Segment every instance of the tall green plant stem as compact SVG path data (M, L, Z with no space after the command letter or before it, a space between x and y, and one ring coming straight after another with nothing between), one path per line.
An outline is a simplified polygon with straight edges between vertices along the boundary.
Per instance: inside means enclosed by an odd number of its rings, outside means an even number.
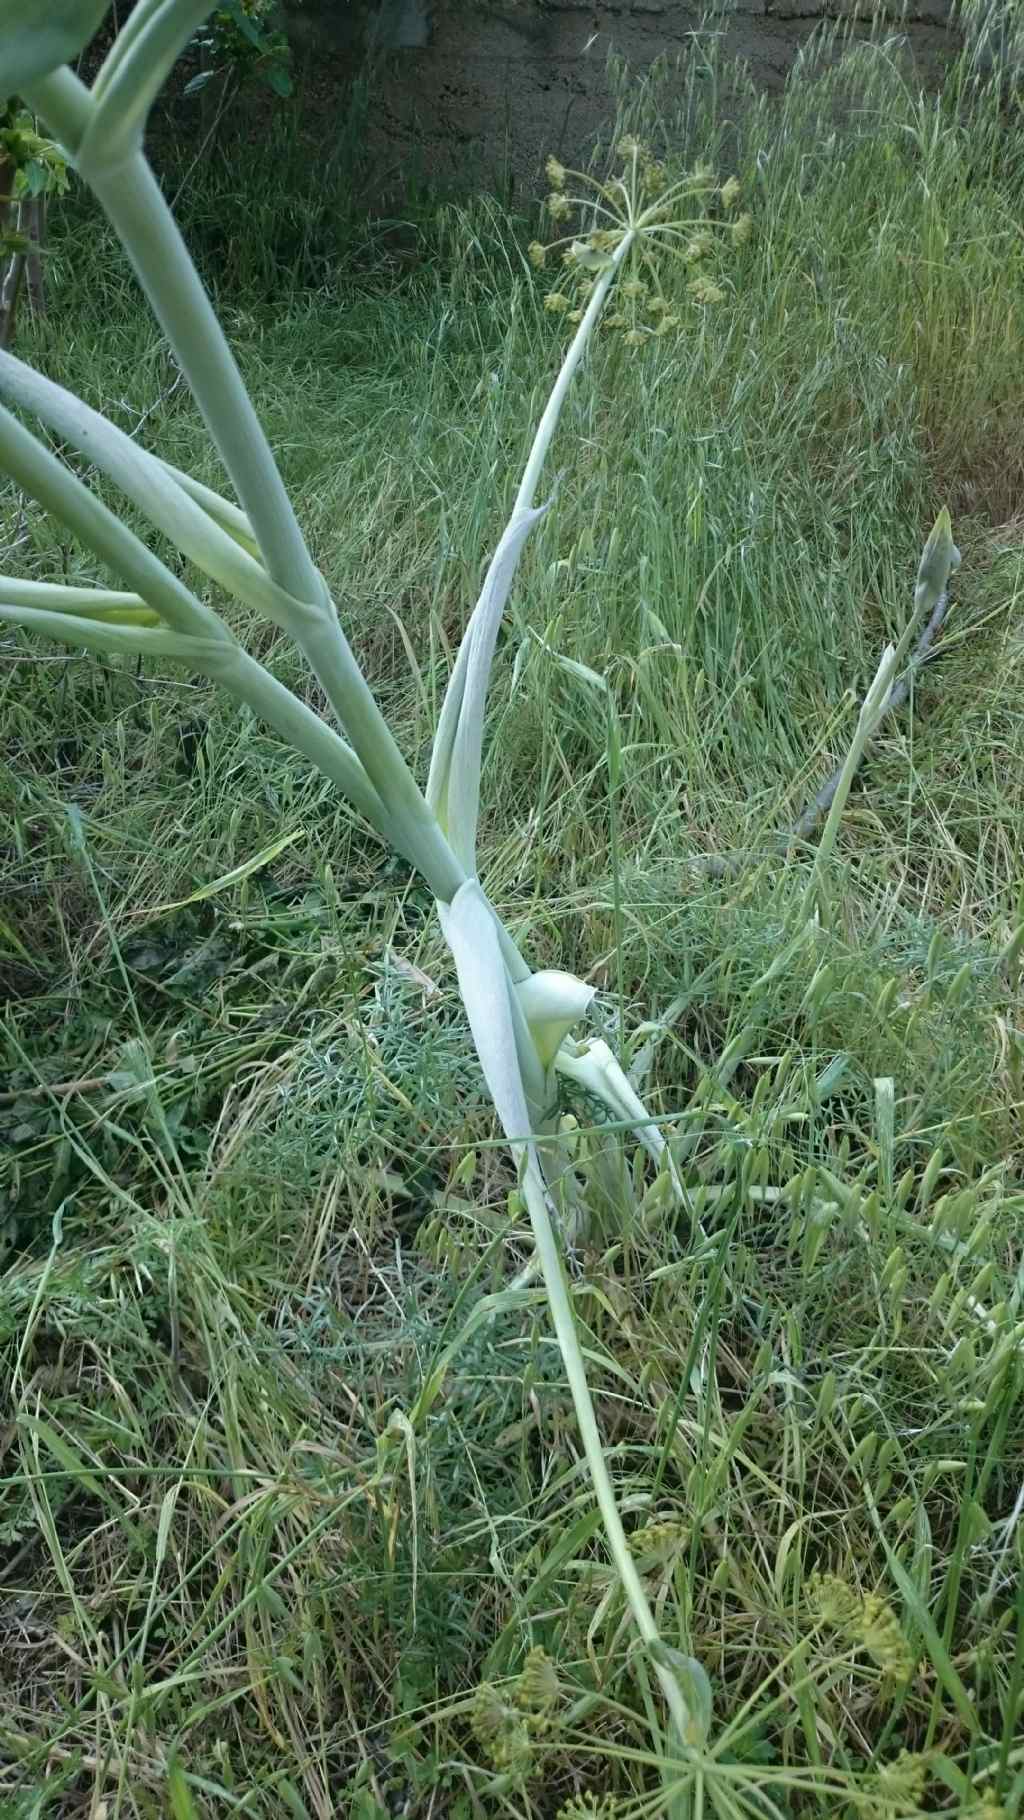
M607 267L600 275L564 360L537 428L524 471L512 515L533 506L545 459L556 430L564 401L620 266L627 256L635 238L633 232L627 232L616 247Z
M188 655L237 697L247 702L345 792L420 871L443 908L465 890L477 893L482 919L463 958L489 1006L504 1006L503 1067L514 1067L516 1111L500 1091L494 1096L514 1152L523 1165L522 1182L551 1313L612 1558L641 1638L650 1650L660 1642L657 1625L627 1543L599 1433L537 1143L548 1150L553 1178L561 1162L549 1131L527 1129L544 1121L544 1072L511 983L529 972L508 933L467 875L474 853L458 858L415 780L350 650L322 576L316 567L224 335L134 132L137 111L151 93L155 67L144 68L143 40L171 44L178 27L154 0L144 0L134 27L93 96L66 68L33 85L32 104L71 152L111 222L180 364L234 487L270 578L284 595L282 619L320 680L354 751L245 652L224 627L210 635L209 612L124 531L117 546L143 599L149 582L163 591L180 624L196 622L207 634ZM630 227L600 273L537 427L512 516L531 507L565 399L635 233ZM36 496L65 516L72 497L84 527L114 550L115 536L78 498L80 484L64 473L58 485L47 458L36 476ZM692 1716L677 1677L650 1653L667 1704L675 1744L684 1750L691 1740ZM142 626L130 634L139 649L158 649ZM471 713L483 717L482 690L475 675ZM24 623L32 608L11 604L7 611ZM182 0L181 18L202 8Z
M528 1155L521 1181L554 1327L565 1367L584 1451L612 1557L638 1630L645 1644L659 1643L659 1631L625 1535L600 1436L573 1313L540 1166L533 1155ZM678 1682L672 1672L654 1663L680 1747L686 1742L691 1716Z

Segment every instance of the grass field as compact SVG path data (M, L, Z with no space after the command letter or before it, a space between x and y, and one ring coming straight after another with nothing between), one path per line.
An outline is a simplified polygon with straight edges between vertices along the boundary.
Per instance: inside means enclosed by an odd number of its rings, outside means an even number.
M623 109L667 155L736 165L756 232L730 268L730 298L647 359L608 339L571 397L556 451L558 500L524 559L494 680L484 839L487 888L540 965L565 965L601 986L597 1016L629 1059L698 1187L699 1234L658 1217L631 1149L574 1104L592 1225L569 1270L610 1463L666 1641L703 1662L715 1692L710 1751L667 1792L650 1741L655 1698L604 1552L542 1293L513 1286L530 1246L427 894L259 724L186 675L0 638L0 983L5 993L0 1131L0 1817L121 1817L648 1816L803 1816L1018 1815L1024 1805L1024 1189L1021 1178L1024 1083L1024 428L1024 133L1015 106L959 68L938 100L919 101L885 48L861 46L830 71L801 66L782 101L758 102L723 68L668 106L657 86L624 91ZM179 204L348 631L422 776L451 651L506 513L561 344L522 249L537 225L485 199L422 216L411 261L387 231L353 227L323 171L277 197L251 153L252 227L237 163L194 177ZM22 349L168 458L216 483L199 422L113 244L76 201L55 240L52 313ZM922 538L947 502L964 558L936 659L873 748L850 800L817 922L789 943L812 856L758 859L843 755L883 644L906 623ZM9 491L0 503L5 566L42 577L92 575L86 558ZM565 659L605 675L616 707L621 763L597 693ZM252 639L294 681L295 654L260 627ZM709 856L755 856L714 877Z

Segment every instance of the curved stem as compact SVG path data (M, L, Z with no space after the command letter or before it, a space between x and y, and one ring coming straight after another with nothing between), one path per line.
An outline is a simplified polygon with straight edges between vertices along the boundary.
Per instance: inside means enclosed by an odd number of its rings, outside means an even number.
M314 602L322 598L324 585L310 555L273 456L216 315L158 185L142 153L135 153L115 171L84 172L131 260L140 283L176 355L261 548L271 577L299 600Z
M611 257L609 267L601 274L563 363L536 431L513 510L514 514L532 507L546 456L555 432L564 400L619 268L633 243L635 235L628 230Z
M659 1643L659 1631L626 1538L605 1457L559 1251L547 1203L547 1193L533 1146L526 1158L521 1186L529 1213L538 1258L556 1334L570 1388L583 1447L613 1560L639 1633L647 1645ZM691 1717L678 1681L670 1670L654 1664L680 1746L686 1738Z

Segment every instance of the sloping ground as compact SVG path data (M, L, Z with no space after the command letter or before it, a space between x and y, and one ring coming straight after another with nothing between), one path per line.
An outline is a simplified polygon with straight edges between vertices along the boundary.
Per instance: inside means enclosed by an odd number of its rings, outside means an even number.
M700 1233L650 1202L649 1181L583 1102L570 1107L592 1224L570 1267L610 1457L666 1638L703 1662L715 1690L711 1745L679 1811L721 1815L1015 1814L1022 1789L1021 1417L1022 777L1021 138L989 93L919 106L881 52L858 52L838 76L794 81L780 114L750 110L738 164L757 232L729 270L730 299L644 361L610 341L575 394L558 444L559 498L525 564L493 693L486 878L535 956L596 978L611 1039L625 1044L692 1175ZM11 1816L505 1814L655 1814L666 1799L650 1751L648 1679L606 1565L543 1301L511 1283L529 1257L521 1211L481 1088L428 898L261 729L189 679L6 641L0 645L5 839L0 958L8 999L1 1097L5 1418L0 1430L0 1810ZM241 360L357 647L421 764L448 661L557 357L558 333L519 245L533 230L481 202L424 231L419 272L399 286L338 271L309 293L283 267L220 299ZM182 466L213 479L197 420L108 240L84 219L57 246L54 308L32 355ZM841 758L883 641L905 623L922 535L948 499L965 557L937 659L874 748L852 798L815 929L786 947L810 875L805 854L708 876L708 856L762 851ZM5 499L6 560L26 573L88 573L52 526ZM246 236L214 174L182 201L212 274ZM639 126L672 157L718 143L695 95L674 119L649 89L632 100ZM313 171L287 216L326 236L335 199ZM563 657L610 678L621 761L596 694ZM251 636L292 677L295 661L267 627ZM253 217L274 193L252 155Z

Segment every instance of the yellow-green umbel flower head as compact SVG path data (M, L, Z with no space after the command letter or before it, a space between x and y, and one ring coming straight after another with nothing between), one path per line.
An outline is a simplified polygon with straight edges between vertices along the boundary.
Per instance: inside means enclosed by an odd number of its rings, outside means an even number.
M568 168L552 156L544 167L552 188L545 205L550 221L564 225L564 235L545 246L539 241L532 242L527 253L535 269L543 267L549 252L558 257L566 275L545 300L546 311L579 325L596 288L601 290L600 309L615 280L618 289L614 307L603 314L603 328L623 335L626 346L635 351L676 331L682 321L664 290L664 277L673 260L702 269L685 287L691 303L705 309L724 301L728 294L719 272L723 257L749 240L753 225L749 213L725 219L740 198L740 184L735 177L720 183L712 169L702 163L674 179L638 138L628 134L617 142L617 167L603 178Z

